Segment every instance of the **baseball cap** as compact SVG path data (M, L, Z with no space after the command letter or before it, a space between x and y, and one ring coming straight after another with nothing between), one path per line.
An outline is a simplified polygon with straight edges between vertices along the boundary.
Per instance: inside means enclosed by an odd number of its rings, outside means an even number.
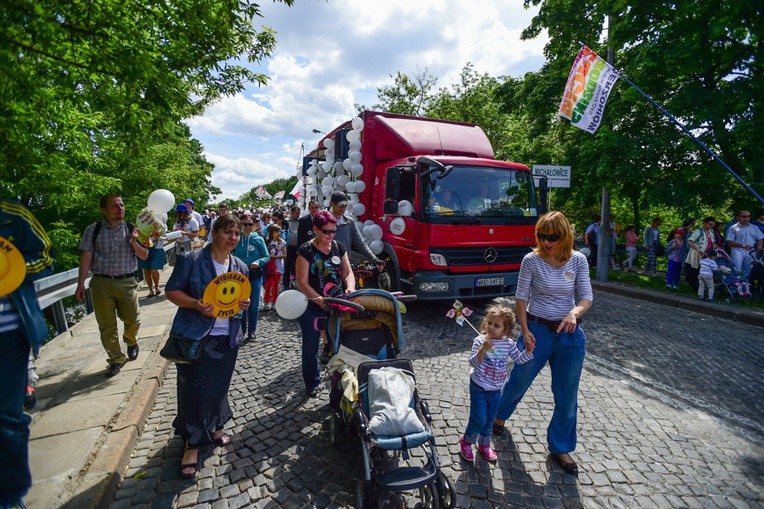
M188 212L189 210L188 206L184 204L178 204L176 207L176 212Z
M333 192L330 198L330 202L336 204L338 204L342 202L347 202L348 198L346 194L340 191L336 191L334 192Z
M193 207L195 205L194 200L190 198L186 198L186 199L182 201L190 203Z

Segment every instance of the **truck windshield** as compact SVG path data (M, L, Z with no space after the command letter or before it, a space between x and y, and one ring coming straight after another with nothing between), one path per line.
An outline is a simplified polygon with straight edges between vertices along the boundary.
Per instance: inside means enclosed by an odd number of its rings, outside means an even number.
M437 178L435 173L422 178L422 202L424 215L437 223L439 218L453 220L464 217L467 221L514 218L536 218L537 210L532 176L525 172L494 167L454 166L453 170L442 178Z

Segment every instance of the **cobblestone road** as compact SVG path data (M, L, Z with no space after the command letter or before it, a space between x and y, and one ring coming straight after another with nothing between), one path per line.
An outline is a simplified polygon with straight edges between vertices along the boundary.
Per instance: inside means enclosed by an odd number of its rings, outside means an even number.
M406 347L402 355L413 360L420 393L430 403L443 470L456 484L458 508L539 507L752 507L764 507L764 442L761 379L763 329L596 291L595 304L584 324L588 334L587 355L581 386L577 459L581 472L577 479L564 473L546 454L546 429L552 410L549 371L544 369L513 416L510 436L494 443L500 459L496 466L477 459L473 467L459 459L457 440L465 426L469 411L467 357L474 333L444 318L449 304L414 303L405 319ZM363 475L360 448L354 439L340 449L331 446L328 434L327 390L325 385L318 400L304 400L300 370L297 322L282 321L273 313L263 313L258 330L259 340L241 348L230 396L234 411L232 446L212 449L196 482L179 481L178 471L182 442L171 434L175 409L175 370L169 371L112 507L116 509L137 507L284 508L353 506L356 480ZM415 507L416 500L410 495L396 506Z

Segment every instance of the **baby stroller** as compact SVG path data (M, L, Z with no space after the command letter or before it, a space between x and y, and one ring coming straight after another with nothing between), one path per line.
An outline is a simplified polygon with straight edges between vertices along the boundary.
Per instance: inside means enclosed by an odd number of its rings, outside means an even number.
M718 284L715 286L720 286L725 289L727 296L726 301L731 302L739 298L746 298L751 296L750 289L750 285L742 277L740 272L735 271L734 266L730 257L724 249L716 249L716 262L720 269L714 273Z
M380 289L366 289L347 295L348 300L363 306L364 312L334 312L329 322L329 333L335 354L328 366L332 376L330 431L332 443L336 446L353 430L359 434L363 454L364 478L358 482L356 494L356 508L370 508L375 498L381 508L387 494L418 490L425 508L454 507L456 493L452 483L441 471L436 449L429 411L425 402L420 399L416 390L412 365L410 360L396 358L404 343L401 314L405 312L405 306L401 300L409 300L408 296L395 295ZM381 396L386 388L403 386L374 382L381 376L392 377L411 389L407 397ZM388 412L385 419L377 415L379 408L390 410L391 402L403 402L397 406L398 413ZM394 433L378 433L382 428L376 425L381 420L392 426ZM422 448L425 452L412 459L408 451ZM405 414L405 425L399 427L396 417Z

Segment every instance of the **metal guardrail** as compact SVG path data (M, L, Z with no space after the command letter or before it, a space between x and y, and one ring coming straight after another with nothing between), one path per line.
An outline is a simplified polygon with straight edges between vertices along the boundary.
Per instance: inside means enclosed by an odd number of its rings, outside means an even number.
M55 326L58 334L60 334L68 330L68 326L63 299L74 296L77 286L79 268L75 268L68 271L57 273L52 275L35 281L34 284L40 306L43 310L51 306ZM89 288L89 281L91 276L88 276L85 283L87 289L85 303L87 314L93 313L92 297ZM168 243L163 248L165 252L174 248L174 243Z

